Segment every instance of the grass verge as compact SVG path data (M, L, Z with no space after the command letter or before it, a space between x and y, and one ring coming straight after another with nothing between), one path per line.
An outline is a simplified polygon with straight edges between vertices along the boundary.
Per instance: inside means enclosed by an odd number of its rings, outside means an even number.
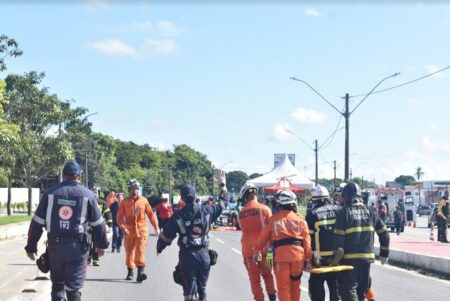
M10 216L0 216L0 225L4 225L26 221L30 221L32 217L33 216L23 215L12 215Z

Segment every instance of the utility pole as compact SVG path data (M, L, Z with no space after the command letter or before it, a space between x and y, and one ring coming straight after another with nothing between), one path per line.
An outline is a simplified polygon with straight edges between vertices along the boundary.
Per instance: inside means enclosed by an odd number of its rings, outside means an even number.
M317 186L318 184L318 141L316 138L315 143L315 150L314 148L315 154L315 182Z
M290 79L301 82L308 86L312 90L337 112L345 118L345 168L344 181L348 182L349 178L349 123L350 115L365 101L367 97L371 95L378 86L383 82L388 79L396 76L401 73L395 73L392 75L388 76L384 78L380 81L373 87L369 93L365 94L365 96L350 112L349 105L349 95L350 94L346 93L345 100L345 110L346 111L342 112L334 105L324 97L308 83L306 81L292 77Z
M334 187L336 187L336 160L333 161L334 165Z
M345 119L345 167L344 182L348 183L349 177L349 123L350 119L349 104L349 94L347 93L345 97L345 111L343 115Z

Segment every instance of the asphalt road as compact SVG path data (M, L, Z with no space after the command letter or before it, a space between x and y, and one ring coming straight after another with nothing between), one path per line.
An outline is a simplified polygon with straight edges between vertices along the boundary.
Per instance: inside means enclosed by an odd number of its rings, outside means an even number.
M172 272L177 262L177 248L175 244L165 249L163 254L156 256L155 251L156 238L152 236L149 241L149 246L147 250L147 274L149 278L141 284L124 280L126 273L126 267L124 261L124 254L108 253L102 258L101 267L89 266L85 287L83 291L83 300L117 300L176 301L183 300L181 287L172 282ZM252 300L248 278L242 262L242 257L240 253L240 232L212 232L211 247L219 253L218 264L212 268L207 288L208 300L215 301L248 301ZM450 282L423 276L416 273L389 266L382 266L377 263L372 265L372 278L377 300L406 300L411 301L434 300L447 300L450 292ZM307 291L308 273L304 273L302 280L302 300L310 300ZM415 230L410 229L413 234Z

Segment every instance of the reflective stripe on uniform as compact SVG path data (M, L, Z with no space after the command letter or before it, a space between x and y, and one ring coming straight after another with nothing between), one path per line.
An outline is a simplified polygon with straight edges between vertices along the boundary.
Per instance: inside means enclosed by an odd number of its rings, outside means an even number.
M320 251L319 254L321 256L330 256L334 255L334 251Z
M380 249L383 250L389 251L389 247L381 246L380 245Z
M310 229L309 232L309 234L313 235L315 232L315 231Z
M264 228L265 226L264 218L263 217L262 208L258 208L260 209L258 210L261 224L261 228Z
M87 211L88 199L87 197L83 197L81 210L80 223L82 224L86 222L87 216Z
M379 234L389 231L388 230L386 226L385 226L384 226L380 229L375 231L378 233Z
M375 259L375 254L373 253L350 253L348 254L344 254L344 259Z
M185 235L186 233L186 229L185 227L182 219L178 219L176 220L178 225L180 229L181 234Z
M172 241L172 240L166 237L163 232L161 232L158 238L167 243L171 243Z
M327 253L325 252L327 251L321 252L320 247L320 233L319 235L320 230L320 226L327 225L333 225L336 223L336 219L332 219L330 220L323 220L315 222L314 227L316 231L314 234L314 230L312 234L316 235L315 236L315 249L320 252L318 253L323 256L329 256L321 253ZM311 235L311 231L310 229L310 233Z
M103 223L104 221L103 217L100 217L97 221L91 222L89 224L94 227L95 226L97 226Z
M50 194L49 196L48 194L48 200L46 216L46 226L47 232L51 232L52 211L53 207L54 195Z
M373 226L366 226L362 227L351 227L345 230L341 230L337 229L334 230L334 233L340 235L344 235L353 233L364 232L374 232L374 230Z
M33 216L33 220L37 223L42 225L46 225L46 223L45 219L38 217L35 213Z
M185 227L182 219L178 219L176 220L178 225L180 229L180 231L183 237L182 240L183 244L186 245L187 243L186 229Z

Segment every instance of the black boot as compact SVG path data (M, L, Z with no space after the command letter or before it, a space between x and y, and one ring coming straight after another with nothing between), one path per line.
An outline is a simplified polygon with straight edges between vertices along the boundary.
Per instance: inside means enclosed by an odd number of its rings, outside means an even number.
M128 273L126 278L124 279L127 280L132 280L132 279L134 275L133 270L132 268L128 268Z
M81 292L79 291L66 291L67 297L67 301L81 301Z
M142 271L144 271L144 267L143 266L139 266L138 268L138 272L137 276L136 281L140 283L141 282L147 279L147 275Z
M276 301L276 294L268 294L269 300L270 301Z

